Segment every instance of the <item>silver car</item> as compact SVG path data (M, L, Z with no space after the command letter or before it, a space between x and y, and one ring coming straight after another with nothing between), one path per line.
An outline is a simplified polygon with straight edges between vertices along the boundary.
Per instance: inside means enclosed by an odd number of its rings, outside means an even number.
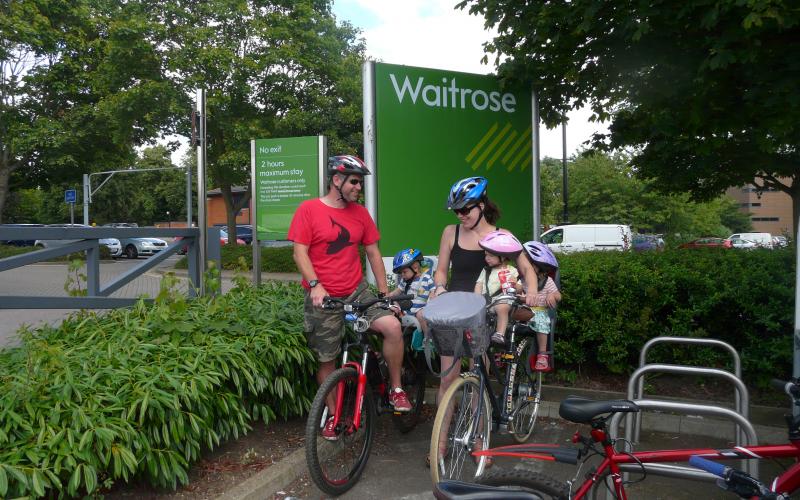
M122 248L119 240L115 238L103 238L98 241L100 245L106 246L111 254L112 258L116 258L122 255ZM45 248L51 248L61 246L81 240L75 239L49 240L43 240L41 239L34 242L34 247ZM45 227L82 228L91 228L92 226L81 224L52 224Z
M122 251L127 258L134 259L141 255L150 256L163 250L166 249L167 245L166 241L157 238L145 237L138 237L134 238L127 238L120 240Z

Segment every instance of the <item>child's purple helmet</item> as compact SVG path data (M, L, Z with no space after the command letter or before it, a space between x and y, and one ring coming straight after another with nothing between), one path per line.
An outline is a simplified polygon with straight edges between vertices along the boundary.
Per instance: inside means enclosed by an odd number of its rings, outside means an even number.
M523 250L523 246L514 235L506 231L500 230L495 230L483 237L479 242L480 247L490 253L500 256L515 259Z
M546 244L536 241L529 241L523 245L527 256L532 262L544 271L548 271L552 269L559 269L559 264L554 254Z

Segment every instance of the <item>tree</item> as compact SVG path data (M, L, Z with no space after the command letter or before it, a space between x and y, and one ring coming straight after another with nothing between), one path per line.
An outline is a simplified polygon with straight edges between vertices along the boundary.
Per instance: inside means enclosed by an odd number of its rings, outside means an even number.
M610 133L594 137L595 148L636 148L632 163L639 177L658 180L659 190L688 191L697 199L712 199L728 187L754 183L758 189L775 188L792 196L795 225L800 215L800 77L800 11L795 3L778 0L745 1L735 0L689 0L678 3L635 2L620 0L593 0L516 2L511 0L464 0L457 7L485 16L487 26L497 28L498 35L485 49L494 56L501 77L516 82L531 82L539 97L542 119L550 126L560 123L569 109L589 105L598 120L611 120Z
M0 222L9 190L79 181L83 173L130 166L135 158L135 147L146 143L163 131L168 131L182 96L166 76L164 64L155 51L153 42L159 25L148 23L140 4L110 0L12 0L0 3Z
M664 194L654 189L654 181L637 178L627 156L619 154L612 156L601 153L588 153L571 159L568 163L570 214L570 223L625 223L642 233L658 233L688 239L697 236L718 236L725 237L732 233L749 229L749 218L738 211L738 206L731 198L723 196L704 202L692 202L686 193ZM555 223L560 219L562 211L562 190L560 161L545 158L542 171L543 201L543 222L549 224ZM546 190L543 186L552 186L551 190Z
M226 205L229 234L235 234L235 214L250 201L250 140L256 138L323 134L328 136L331 150L353 152L361 141L361 111L360 78L364 47L355 30L347 24L338 25L330 10L330 0L277 1L273 0L212 0L208 1L164 2L153 5L151 15L164 26L163 55L177 79L187 93L196 88L207 88L207 169L211 187L219 187ZM234 185L247 185L247 193L235 201L231 190Z

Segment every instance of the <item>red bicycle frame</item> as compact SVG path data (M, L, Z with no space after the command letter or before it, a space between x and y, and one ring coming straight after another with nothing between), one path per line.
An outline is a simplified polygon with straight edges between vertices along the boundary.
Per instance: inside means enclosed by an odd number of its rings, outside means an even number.
M658 450L622 453L616 451L605 430L596 428L591 430L592 441L602 444L604 458L596 469L580 486L572 498L582 499L598 481L603 481L605 475L609 475L612 479L617 499L627 500L622 479L620 465L625 464L676 462L687 462L691 456L697 455L713 460L780 458L794 458L797 462L772 481L770 488L773 492L790 494L800 488L800 439L777 445L739 446L729 449L700 448L694 449ZM475 456L500 456L528 458L577 464L580 453L577 448L548 444L524 444L499 447L474 453ZM582 439L577 432L572 441L577 442Z
M361 411L363 400L366 390L367 385L366 380L366 376L360 364L355 362L350 361L345 363L342 368L348 367L356 370L358 382L355 404L353 415L352 429L349 432L354 432L360 428L361 418ZM337 388L334 415L334 426L338 425L342 411L344 395L344 382L340 382Z

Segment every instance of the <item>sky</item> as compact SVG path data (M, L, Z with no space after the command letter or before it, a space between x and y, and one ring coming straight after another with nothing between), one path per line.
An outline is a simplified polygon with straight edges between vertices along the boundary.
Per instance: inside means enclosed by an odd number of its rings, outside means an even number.
M454 9L457 0L334 0L333 11L339 21L348 21L355 27L360 29L366 42L367 54L381 62L482 74L492 73L494 68L491 58L488 66L480 62L484 54L483 43L492 39L493 33L484 29L484 18L468 14L467 10ZM570 112L567 127L567 157L572 156L595 131L607 131L606 125L589 122L590 111L581 109ZM548 156L561 159L563 150L561 126L549 131L542 125L541 131L542 158Z

